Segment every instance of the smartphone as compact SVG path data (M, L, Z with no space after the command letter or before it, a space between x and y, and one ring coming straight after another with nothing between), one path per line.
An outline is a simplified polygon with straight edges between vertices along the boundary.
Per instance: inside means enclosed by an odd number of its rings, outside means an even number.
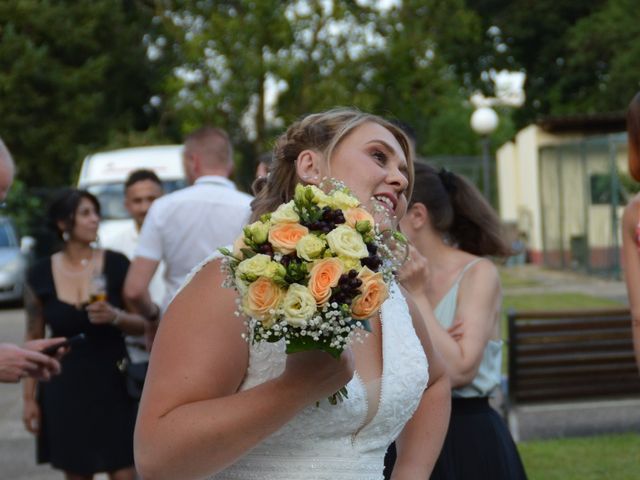
M80 333L80 334L70 337L65 340L41 350L41 353L52 356L56 354L60 348L65 347L70 347L85 340L85 333Z

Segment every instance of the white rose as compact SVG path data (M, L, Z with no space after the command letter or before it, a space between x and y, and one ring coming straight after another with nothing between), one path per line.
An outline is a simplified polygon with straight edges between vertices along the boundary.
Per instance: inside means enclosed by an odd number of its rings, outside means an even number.
M315 299L307 287L299 284L291 284L288 289L282 302L282 308L286 322L292 326L300 326L304 325L306 321L310 320L317 309Z
M315 259L320 258L326 246L326 242L314 234L308 234L301 238L296 245L296 250L298 257L302 258L308 261L311 261Z
M357 231L350 227L345 225L340 225L326 235L326 239L329 246L334 253L339 256L343 256L353 258L366 258L369 254L361 235Z
M272 213L271 218L271 223L296 223L300 221L299 215L295 212L294 207L295 204L293 200L285 204L280 205L275 212Z

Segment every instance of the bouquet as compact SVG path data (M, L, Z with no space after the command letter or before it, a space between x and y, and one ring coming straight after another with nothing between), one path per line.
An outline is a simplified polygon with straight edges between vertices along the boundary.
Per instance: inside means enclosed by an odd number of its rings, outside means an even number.
M284 338L287 353L320 349L337 358L353 339L358 339L369 330L368 319L375 316L389 294L389 285L407 253L407 243L403 235L392 229L382 229L383 221L375 222L374 215L389 217L388 209L380 206L373 214L367 211L343 184L333 180L318 187L297 185L293 199L244 228L243 234L234 242L233 251L223 248L223 267L227 273L226 287L235 288L239 294L238 316L247 316L250 335L246 338L253 342L276 342ZM344 388L329 399L334 404L348 394Z

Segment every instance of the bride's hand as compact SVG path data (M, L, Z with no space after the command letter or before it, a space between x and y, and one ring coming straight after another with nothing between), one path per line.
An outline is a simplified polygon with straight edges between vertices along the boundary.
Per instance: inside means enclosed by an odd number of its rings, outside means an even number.
M353 354L350 348L346 348L338 360L321 351L313 351L296 353L287 355L286 367L281 378L286 381L298 384L297 388L303 389L313 395L312 401L332 395L345 385L352 379L355 369Z

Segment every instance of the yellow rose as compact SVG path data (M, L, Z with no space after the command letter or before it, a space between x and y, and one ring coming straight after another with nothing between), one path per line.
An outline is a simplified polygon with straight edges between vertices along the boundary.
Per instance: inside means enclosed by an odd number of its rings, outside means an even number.
M340 225L326 235L326 239L329 246L333 252L339 256L343 256L353 258L364 258L368 256L368 250L361 236L357 231L350 227L345 225Z
M275 320L275 312L284 296L284 291L274 282L264 277L261 277L250 285L246 295L244 295L242 304L244 313L249 316L258 320L267 328L272 326Z
M269 224L257 221L249 225L244 228L244 232L246 237L251 239L257 244L261 244L266 242L269 230Z
M280 223L272 226L269 231L269 241L275 250L284 254L289 254L295 251L298 241L303 237L309 233L308 228L296 223Z
M337 191L330 196L328 201L331 208L344 210L352 208L358 207L360 204L359 200L353 196L342 191Z
M375 222L373 216L363 208L351 208L344 211L344 217L347 225L355 229L358 222L368 222L371 229Z
M280 223L296 223L300 221L299 215L295 212L294 207L295 204L293 200L285 204L280 205L276 211L272 213L271 217L271 221L273 224Z
M245 276L250 281L254 280L261 276L266 276L272 263L270 255L258 254L250 258L244 260L239 263L236 272L239 275Z
M326 242L314 234L308 234L301 238L296 245L296 250L298 257L302 258L308 261L311 261L320 257L326 247Z
M389 295L387 286L384 281L382 273L375 273L367 267L363 267L358 277L363 283L360 288L362 293L354 298L351 305L352 317L356 319L366 319L371 317L377 312Z
M309 320L317 310L315 299L307 287L299 284L291 284L288 289L282 302L282 309L286 322L292 326L303 326L307 320Z
M286 268L282 264L278 262L272 261L266 269L264 276L272 280L283 280L286 275Z
M342 262L336 258L328 258L316 262L312 268L310 273L309 284L309 290L315 299L317 304L321 305L327 302L331 295L331 289L337 285L341 275L344 273Z

